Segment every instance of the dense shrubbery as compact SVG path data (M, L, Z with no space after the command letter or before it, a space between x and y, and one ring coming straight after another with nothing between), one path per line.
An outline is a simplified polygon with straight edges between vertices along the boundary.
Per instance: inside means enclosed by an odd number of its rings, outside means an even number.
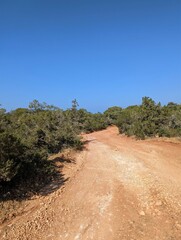
M143 97L141 106L132 106L122 110L122 112L115 121L115 124L118 126L120 133L124 133L129 136L134 135L139 139L143 139L146 137L161 136L172 137L176 136L181 137L181 105L173 103L168 103L168 105L162 107L160 103L156 104L152 99L148 97Z
M64 111L56 107L48 105L45 103L40 103L36 100L29 104L29 108L20 108L8 113L3 109L0 109L0 183L10 181L19 178L27 178L38 174L42 174L46 173L47 175L53 171L50 162L46 160L50 154L58 152L65 148L71 147L79 149L83 146L79 136L81 132L90 132L106 128L105 117L101 114L92 114L83 109L77 109L78 104L76 100L72 101L72 108L68 109Z
M113 107L111 107L107 109L104 113L105 118L106 116L107 122L109 125L114 124L116 123L117 119L121 116L122 112L123 109L121 107L115 106Z
M56 153L62 149L68 147L80 148L82 144L77 134L77 130L70 116L73 112L71 108L69 111L71 114L67 115L64 111L44 103L40 104L38 101L34 101L30 104L28 109L17 109L7 114L2 108L0 112L0 182L13 180L15 176L27 176L35 173L46 172L46 173L51 172L51 167L47 160L49 154Z

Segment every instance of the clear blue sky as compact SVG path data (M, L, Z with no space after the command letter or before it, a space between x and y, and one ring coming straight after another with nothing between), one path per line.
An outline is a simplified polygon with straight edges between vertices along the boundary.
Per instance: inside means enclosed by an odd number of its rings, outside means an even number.
M170 101L181 103L181 0L175 0L47 0L0 0L0 103L9 110L18 107L26 107L31 100L36 99L64 108L70 107L72 99L76 98L80 106L94 112L103 111L110 106L118 105L123 107L140 103L142 96L150 96L157 102L164 104Z

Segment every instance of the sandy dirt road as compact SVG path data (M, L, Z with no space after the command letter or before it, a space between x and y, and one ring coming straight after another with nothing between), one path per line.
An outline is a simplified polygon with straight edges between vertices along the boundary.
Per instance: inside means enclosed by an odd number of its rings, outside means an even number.
M70 178L65 185L47 196L41 197L31 202L29 209L24 214L5 225L0 228L0 239L27 240L33 239L52 240L155 240L159 239L164 240L181 240L181 143L174 143L157 140L136 141L134 139L119 135L116 127L111 127L106 130L85 135L84 138L87 141L85 150L77 155L76 159L77 163L68 173Z

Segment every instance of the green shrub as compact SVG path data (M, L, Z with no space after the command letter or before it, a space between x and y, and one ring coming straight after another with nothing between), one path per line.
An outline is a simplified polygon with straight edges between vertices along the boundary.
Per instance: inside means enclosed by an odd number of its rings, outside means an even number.
M147 137L161 136L172 137L177 136L181 136L181 105L170 103L166 106L162 107L160 103L156 104L152 99L148 97L143 97L141 106L132 106L122 110L122 111L118 117L116 123L119 129L120 133L124 133L129 136L133 135L140 139L144 139Z

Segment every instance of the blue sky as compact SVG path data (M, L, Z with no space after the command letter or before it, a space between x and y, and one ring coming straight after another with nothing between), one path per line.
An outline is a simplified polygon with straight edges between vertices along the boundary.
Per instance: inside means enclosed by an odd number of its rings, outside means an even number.
M80 106L94 112L103 111L108 107L116 105L124 107L141 103L142 96L150 96L157 102L164 104L170 101L181 103L181 0L175 0L91 0L4 0L0 0L0 103L9 110L19 107L26 107L31 100L36 99L64 108L70 107L72 99L76 98Z

